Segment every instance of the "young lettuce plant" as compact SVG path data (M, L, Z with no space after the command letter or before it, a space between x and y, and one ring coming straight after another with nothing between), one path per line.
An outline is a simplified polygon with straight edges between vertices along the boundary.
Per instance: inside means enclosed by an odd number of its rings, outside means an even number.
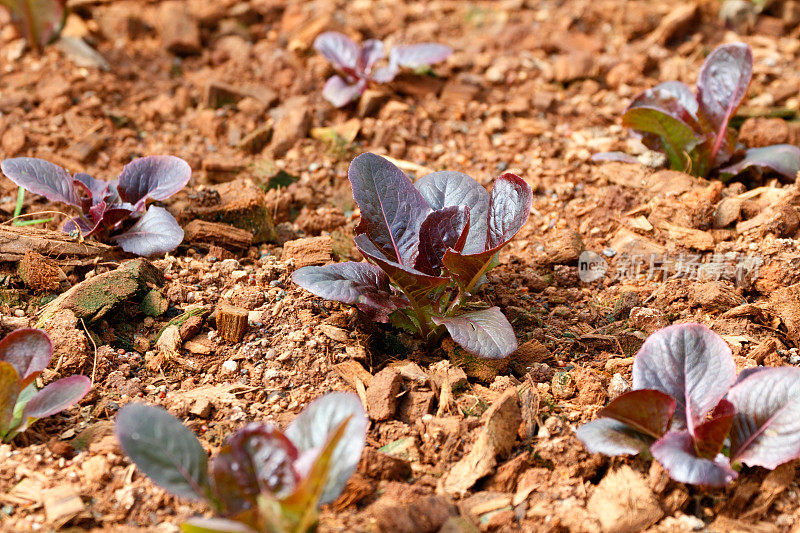
M372 70L376 63L385 57L384 45L382 41L374 39L366 40L361 47L347 36L337 32L326 32L319 35L314 42L314 48L338 69L344 76L335 75L328 79L323 90L323 97L336 107L342 107L350 102L359 98L370 82L379 83L390 83L402 68L420 69L445 60L452 54L453 50L445 45L434 43L424 43L392 47L389 56L388 65Z
M0 5L5 6L10 12L12 22L33 48L39 50L57 38L65 22L67 14L66 0L0 0Z
M0 165L2 172L18 186L55 202L61 202L80 208L82 212L78 218L67 220L62 229L65 233L78 234L84 237L92 235L117 242L124 251L143 256L162 254L175 249L183 240L184 232L171 214L161 207L147 205L147 200L161 201L180 191L188 182L191 176L191 169L185 161L173 156L150 156L137 159L125 166L118 179L110 182L98 180L83 172L72 176L64 169L45 160L24 157L4 160Z
M737 376L731 350L721 337L700 324L679 324L659 330L648 338L636 356L633 367L633 390L614 399L598 413L599 418L578 428L577 436L591 452L613 456L647 453L660 462L675 481L710 486L721 486L736 478L741 464L771 469L800 456L800 367L757 367L744 370Z
M52 344L48 335L42 330L25 328L14 331L0 341L0 440L10 441L23 432L38 419L58 413L79 401L90 390L91 382L86 376L76 375L60 379L45 386L42 390L37 390L34 381L48 365L52 357Z
M625 112L622 119L624 125L641 133L645 144L650 148L664 150L673 170L686 171L696 176L705 177L714 169L719 169L720 177L729 178L749 168L776 172L793 179L800 168L800 148L786 144L743 150L737 142L738 134L729 124L747 92L752 77L753 61L751 49L747 44L739 42L718 46L706 59L698 77L696 94L686 85L677 81L664 82L638 95ZM594 155L594 160L629 160L626 154L613 152ZM737 162L722 168L718 168L733 160Z
M304 533L312 529L317 519L317 506L335 501L358 464L365 442L368 421L358 396L349 393L333 392L316 399L300 413L283 432L269 423L249 423L231 435L210 464L201 443L188 428L162 408L140 404L127 404L118 414L115 429L121 447L142 472L167 491L184 498L206 501L221 518L194 518L182 524L182 530L188 533L230 532L257 533Z
M527 221L532 203L532 189L519 177L510 173L498 177L490 194L472 178L462 173L446 171L430 173L414 183L395 165L375 154L365 153L353 159L348 172L354 198L360 209L361 219L356 229L355 244L369 263L350 262L298 269L291 275L294 282L317 296L357 306L373 320L392 323L414 332L433 343L446 328L454 340L472 354L486 358L504 358L518 347L512 327L498 307L464 311L463 306L486 272L495 265L498 252L512 239Z

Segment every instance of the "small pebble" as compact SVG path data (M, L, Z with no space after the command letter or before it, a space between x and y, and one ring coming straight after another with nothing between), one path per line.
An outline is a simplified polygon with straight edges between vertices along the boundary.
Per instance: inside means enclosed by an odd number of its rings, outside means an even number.
M238 366L237 361L232 360L227 360L223 362L222 367L223 373L228 374L237 372Z
M14 310L14 315L17 317L23 317L25 316L25 312L21 309L18 309Z
M612 377L608 388L608 392L610 399L614 399L622 394L631 391L631 386L620 373L615 373Z

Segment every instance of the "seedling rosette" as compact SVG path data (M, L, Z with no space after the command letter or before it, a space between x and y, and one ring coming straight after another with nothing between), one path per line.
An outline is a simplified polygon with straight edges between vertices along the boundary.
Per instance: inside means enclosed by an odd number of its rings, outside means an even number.
M677 81L664 82L638 95L623 114L622 124L642 134L642 140L649 148L663 151L667 156L671 169L687 172L703 178L717 168L721 178L728 179L750 168L760 172L773 171L793 179L800 168L800 147L783 144L745 150L738 143L738 133L729 124L743 100L752 78L753 58L751 48L745 43L738 42L719 46L708 56L699 73L696 94L686 85ZM593 155L593 160L606 160L629 161L627 154L612 152Z
M419 334L424 339L433 342L446 330L454 340L472 354L486 358L504 358L517 349L517 342L512 328L499 308L465 310L472 292L494 265L499 251L508 244L527 221L532 203L532 190L520 177L506 173L496 179L491 194L466 174L448 171L434 172L413 183L400 169L382 157L367 152L353 159L348 174L355 200L361 211L361 220L356 229L355 244L369 263L349 262L299 269L292 274L293 281L313 294L328 299L355 305L375 321L392 323Z
M637 354L633 366L633 390L616 398L598 413L599 418L578 428L577 435L590 451L612 456L645 453L659 461L676 481L707 486L721 486L736 478L740 465L761 466L770 469L800 456L800 367L757 367L744 370L737 376L731 350L722 338L700 324L681 324L664 328L650 336Z
M318 505L330 503L338 497L358 464L365 442L368 421L358 396L349 393L333 392L315 400L296 417L283 432L270 423L249 423L231 435L209 465L206 453L199 441L180 421L161 408L139 404L130 404L121 409L116 422L116 433L122 448L142 472L167 491L184 498L207 501L219 518L194 518L182 524L182 530L188 533L216 532L269 533L305 533L316 525Z
M342 107L359 98L371 83L390 83L399 72L401 67L412 69L420 69L445 60L453 53L452 49L448 46L436 43L423 43L393 47L389 54L388 65L376 68L376 64L385 57L384 45L382 41L374 39L367 40L360 46L347 36L338 32L324 32L317 37L313 47L328 60L342 75L335 75L328 79L322 93L323 97L336 107Z
M103 240L115 241L124 251L143 256L160 255L175 249L183 240L184 232L171 214L161 207L146 205L149 200L165 200L182 189L191 177L191 169L185 161L173 156L150 156L137 159L125 166L118 179L108 182L96 179L84 172L72 176L63 168L42 159L22 157L4 160L0 165L2 172L18 186L53 201L77 207L82 211L80 215L67 221L62 228L64 232L85 237L93 235Z
M52 357L52 344L48 335L42 330L25 328L14 331L0 341L0 440L11 441L14 437L23 432L38 419L56 414L76 403L87 393L91 386L90 380L86 376L76 375L60 379L49 384L40 390L36 388L34 381L48 365Z

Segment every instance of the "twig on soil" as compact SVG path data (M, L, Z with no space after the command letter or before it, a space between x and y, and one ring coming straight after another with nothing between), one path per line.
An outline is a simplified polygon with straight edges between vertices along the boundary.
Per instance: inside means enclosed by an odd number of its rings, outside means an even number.
M94 351L94 355L93 366L90 380L92 385L94 385L94 381L96 369L97 361L97 354L98 352L96 344L84 322L83 317L80 320L82 326L86 333L86 334L93 346Z

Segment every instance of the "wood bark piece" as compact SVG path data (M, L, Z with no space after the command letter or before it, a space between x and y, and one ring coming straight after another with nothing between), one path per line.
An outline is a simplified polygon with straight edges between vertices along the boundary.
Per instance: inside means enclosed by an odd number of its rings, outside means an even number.
M259 244L265 242L277 242L274 224L264 193L259 187L250 182L243 180L237 180L206 189L210 192L218 194L218 200L210 204L199 205L195 202L189 203L178 213L179 221L185 224L194 219L198 219L220 223L225 223L250 232L253 236L253 244Z
M51 317L61 310L68 309L72 311L78 319L82 318L90 320L95 320L101 317L118 304L143 294L149 290L163 285L164 281L163 273L145 258L140 258L124 262L115 270L94 276L76 285L53 300L42 309L40 323L44 323Z
M285 242L281 259L285 262L292 260L295 268L301 268L307 266L328 264L332 259L332 247L333 245L331 237L327 236L309 237Z
M85 507L76 488L69 484L65 484L43 491L42 498L44 506L46 519L51 525L58 529L72 519L85 511Z
M227 304L220 304L217 308L217 316L216 321L218 334L226 341L233 343L241 342L247 329L247 325L248 313L245 309Z
M49 258L57 260L60 266L80 266L89 264L98 258L104 258L115 252L113 247L94 241L79 241L61 232L26 226L21 227L13 226L0 226L0 261L7 261L16 262L21 260L26 253L35 252Z
M229 250L236 251L245 251L252 245L253 237L251 232L243 229L237 228L228 224L212 222L201 220L193 220L184 228L185 234L185 242L191 244L216 245Z

